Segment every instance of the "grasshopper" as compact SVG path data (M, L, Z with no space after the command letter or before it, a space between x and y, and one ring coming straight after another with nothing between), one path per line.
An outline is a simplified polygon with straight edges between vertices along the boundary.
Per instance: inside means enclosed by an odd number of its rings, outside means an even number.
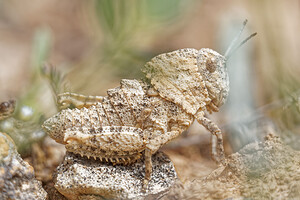
M58 96L58 103L62 109L59 113L44 122L43 126L46 131L54 140L65 145L67 151L114 164L130 164L141 158L144 153L145 175L143 189L146 189L151 177L152 169L151 156L165 144L177 137L184 131L196 120L212 133L212 157L219 163L226 165L221 131L216 124L206 117L205 112L217 112L220 106L224 104L229 92L229 82L226 64L230 54L223 56L213 50L205 48L199 50L190 48L186 48L159 55L150 60L142 69L145 75L145 80L132 80L122 79L119 87L107 90L107 96L87 96L70 93L63 93ZM256 34L252 34L237 47L240 46ZM67 107L76 107L71 110Z

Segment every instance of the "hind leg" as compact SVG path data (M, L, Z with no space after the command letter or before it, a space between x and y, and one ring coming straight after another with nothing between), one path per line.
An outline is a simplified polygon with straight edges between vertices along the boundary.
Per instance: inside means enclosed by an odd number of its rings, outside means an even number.
M65 93L59 94L57 97L57 103L59 110L60 110L68 108L73 107L77 108L88 107L97 103L98 102L103 102L103 97L101 96L86 96L84 95L67 92Z

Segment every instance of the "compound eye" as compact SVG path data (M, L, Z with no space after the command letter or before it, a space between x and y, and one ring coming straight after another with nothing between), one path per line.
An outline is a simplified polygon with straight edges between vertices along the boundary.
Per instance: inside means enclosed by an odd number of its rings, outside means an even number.
M210 58L209 57L206 61L206 69L211 73L215 72L217 67L217 63L215 61Z

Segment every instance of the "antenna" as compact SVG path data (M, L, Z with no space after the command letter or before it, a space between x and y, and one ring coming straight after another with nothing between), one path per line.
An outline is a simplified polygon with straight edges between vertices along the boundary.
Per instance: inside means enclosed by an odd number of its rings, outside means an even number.
M241 34L243 31L248 21L247 19L243 22L243 26L242 27L229 46L226 51L224 56L226 59L227 60L231 57L234 52L238 49L250 39L256 35L258 33L254 33L249 36L239 44L237 45L235 45L238 39L240 38Z
M254 33L249 36L244 40L229 53L231 54L229 54L226 56L225 57L227 61L236 50L237 50L250 39L256 35L258 34L256 32Z

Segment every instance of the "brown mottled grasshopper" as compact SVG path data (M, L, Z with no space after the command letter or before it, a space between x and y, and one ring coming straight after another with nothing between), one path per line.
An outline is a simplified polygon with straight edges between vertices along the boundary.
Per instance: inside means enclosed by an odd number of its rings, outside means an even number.
M187 48L156 56L144 66L143 71L146 77L144 81L122 79L119 87L107 91L108 96L102 97L83 96L72 93L65 93L58 96L58 103L63 110L43 123L43 127L53 139L60 143L65 144L67 151L116 164L129 164L139 159L143 151L145 156L145 172L144 189L146 189L151 176L152 168L151 156L163 145L177 137L192 124L195 119L213 134L212 146L213 159L225 165L225 160L222 135L220 130L210 119L206 118L204 112L217 112L228 96L229 88L229 83L226 65L227 58L210 49L203 49L199 50ZM253 36L251 34L242 44ZM71 106L76 109L64 109Z

